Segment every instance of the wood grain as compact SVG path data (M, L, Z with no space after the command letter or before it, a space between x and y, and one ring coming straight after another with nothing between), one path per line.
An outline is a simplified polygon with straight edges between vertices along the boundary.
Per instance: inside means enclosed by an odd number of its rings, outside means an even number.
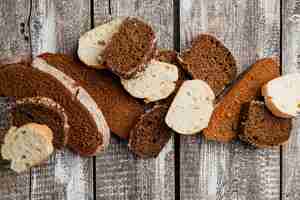
M32 0L32 14L30 23L31 27L32 45L32 51L34 56L46 52L59 52L74 56L76 55L77 43L79 36L90 28L90 1L82 0L78 0L74 1L70 0ZM46 199L68 199L72 200L83 199L90 200L94 198L93 193L93 162L92 158L83 158L67 150L63 151L57 151L45 165L32 169L31 180L31 200Z
M300 0L287 0L283 2L283 27L282 54L283 70L283 74L291 73L300 72ZM283 174L282 199L289 200L300 199L300 133L300 118L293 120L293 128L289 142L286 146L283 146L282 161L283 159Z
M187 137L181 136L180 161L181 199L185 200L189 199L193 200L198 199L204 200L221 199L258 199L265 200L274 199L278 200L280 195L280 157L279 148L269 149L256 149L236 141L229 144L220 144L212 141L208 142L204 140L201 136ZM189 46L193 37L202 32L208 32L213 34L219 38L233 53L238 63L238 70L241 72L258 59L266 56L279 55L280 49L280 1L272 0L269 1L259 0L244 1L240 0L205 0L201 1L191 0L182 0L180 5L181 45L182 50Z
M105 154L96 158L96 196L97 200L105 199L120 199L167 200L175 199L174 155L174 142L172 138L157 158L144 160L135 158L129 150L125 141L120 141L114 136L111 141L111 144ZM94 0L94 17L95 25L99 25L112 18L118 16L140 16L151 24L154 28L157 34L159 47L168 48L173 49L173 0L147 0L143 1L135 0L110 0Z
M31 55L30 43L29 43L27 22L30 14L30 5L28 1L24 1L20 0L16 1L7 0L3 0L0 4L0 64L5 64L14 62L18 62L20 60L26 60L30 59ZM21 174L17 174L11 171L2 168L0 171L0 196L1 200L26 200L30 198L30 173L28 172ZM6 115L5 109L5 105L2 98L0 101L0 125L0 129L5 126L9 126L4 115Z

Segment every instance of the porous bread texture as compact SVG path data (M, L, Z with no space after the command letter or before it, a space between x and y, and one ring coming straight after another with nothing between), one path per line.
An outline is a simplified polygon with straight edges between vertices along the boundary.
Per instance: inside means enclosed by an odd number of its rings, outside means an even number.
M296 117L300 115L300 73L294 73L292 74L288 74L277 78L266 83L262 88L262 94L264 97L266 105L271 112L276 116L284 118L291 118Z
M103 64L102 54L113 35L114 34L118 31L120 26L125 18L119 17L109 22L96 27L82 35L79 40L77 53L79 58L82 62L88 66L99 69L106 68Z
M207 82L214 92L217 97L223 90L227 86L235 79L237 73L237 69L236 62L232 54L218 39L211 35L207 34L200 34L193 39L191 47L183 52L179 57L179 61L181 62L182 66L193 79L199 79Z
M260 148L271 147L280 145L285 143L288 141L292 127L292 123L291 119L285 119L274 116L265 106L264 102L260 101L251 101L250 104L246 106L244 112L242 112L240 132L239 137L241 140Z
M121 79L121 82L125 89L134 97L144 99L145 102L152 102L167 98L176 88L176 82L178 79L178 68L174 65L154 60L150 60L152 61L146 67L145 71L137 73L135 78L129 79Z
M207 126L214 108L214 103L215 97L214 93L210 87L207 83L201 80L188 80L183 83L173 101L169 109L165 119L166 124L171 128L178 133L188 135L197 133Z
M11 160L11 169L19 173L23 172L34 166L38 165L49 157L52 153L54 148L52 144L53 134L51 130L46 125L42 125L34 123L29 123L19 128L15 127L11 127L8 132L5 136L4 143L2 146L1 151L2 157L7 160Z

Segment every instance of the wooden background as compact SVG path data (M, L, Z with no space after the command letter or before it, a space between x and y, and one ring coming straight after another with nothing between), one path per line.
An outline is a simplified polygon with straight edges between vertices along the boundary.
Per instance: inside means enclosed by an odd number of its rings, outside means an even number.
M122 200L172 200L176 199L195 200L300 200L300 120L294 120L294 128L288 145L271 149L258 149L236 142L225 144L204 141L201 136L187 137L174 135L157 159L140 160L134 158L127 148L127 143L112 137L110 146L105 153L95 158L82 158L67 150L57 151L45 165L34 168L29 172L19 175L4 170L0 170L0 200ZM136 15L142 17L153 25L157 33L159 47L182 50L188 46L194 36L201 32L213 33L232 51L237 60L240 73L259 58L276 55L281 57L282 73L300 72L300 0L294 0L101 0L0 0L0 64L29 59L43 52L60 52L76 56L77 40L86 31L116 16Z

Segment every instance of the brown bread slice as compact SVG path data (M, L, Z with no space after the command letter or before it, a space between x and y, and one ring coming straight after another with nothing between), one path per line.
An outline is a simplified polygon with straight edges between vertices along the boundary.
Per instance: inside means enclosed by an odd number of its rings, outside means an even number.
M63 72L49 65L40 58L36 58L31 65L22 63L9 65L5 66L0 69L0 96L14 97L18 100L29 97L43 96L52 99L59 104L65 109L70 125L68 145L70 148L81 155L90 156L94 155L103 150L109 144L109 130L105 120L102 115L100 109L96 106L94 100L89 95L85 89Z
M68 123L68 118L63 107L62 107L52 99L44 97L32 97L21 99L16 101L16 107L12 111L13 121L13 125L19 127L31 122L47 125L53 132L53 144L55 148L60 149L64 147L67 143L69 129L70 127Z
M258 147L267 147L276 146L284 143L289 140L290 133L292 126L292 119L285 119L274 116L267 108L263 102L259 101L251 101L247 111L243 115L241 125L241 131L239 135L239 138L244 141Z
M180 58L182 65L186 71L190 74L193 79L199 79L207 82L213 90L216 96L220 94L226 86L232 82L235 79L237 71L236 63L234 58L230 51L218 40L214 37L210 35L205 34L201 34L193 40L191 48L183 52Z
M113 72L120 77L124 79L129 79L139 71L143 71L147 62L152 58L155 51L155 33L149 25L137 18L127 17L122 23L119 28L118 32L113 35L110 41L107 45L101 56L102 56L103 65L110 69Z
M141 116L134 127L131 131L129 141L129 148L137 155L142 158L155 157L158 155L164 146L169 140L171 136L171 131L165 123L164 120L166 114L168 110L168 106L154 106L153 108Z
M129 95L123 88L121 84L119 79L113 74L107 70L97 70L88 68L81 63L75 61L69 57L62 54L53 54L47 53L39 56L47 61L51 65L62 71L67 74L75 80L87 90L101 109L110 128L112 132L116 134L120 137L124 139L128 139L130 130L134 125L139 116L144 113L145 105Z
M229 142L237 137L238 133L238 126L240 117L240 113L242 105L256 99L261 95L261 88L264 84L273 79L280 76L280 67L278 63L275 59L270 58L266 58L257 61L256 63L251 66L249 70L245 73L241 79L237 81L218 103L214 111L210 121L209 125L203 132L204 136L209 140L214 140L222 142Z

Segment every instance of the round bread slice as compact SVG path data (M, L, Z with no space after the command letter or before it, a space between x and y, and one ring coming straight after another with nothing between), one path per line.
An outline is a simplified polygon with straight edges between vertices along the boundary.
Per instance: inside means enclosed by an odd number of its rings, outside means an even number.
M251 101L250 104L246 110L242 115L241 130L239 136L240 139L257 147L268 147L277 146L282 144L288 141L290 133L292 127L292 123L291 119L285 119L274 116L265 106L264 102L256 101Z
M207 83L201 80L188 80L183 83L173 101L169 109L165 119L166 124L171 128L178 133L188 135L197 133L208 126L209 121L214 108L214 103L215 97L214 93Z
M176 88L176 82L178 79L178 70L176 66L168 63L160 62L155 60L151 60L151 61L143 72L139 72L134 78L130 79L121 79L121 82L126 90L134 97L144 99L145 102L152 102L167 98Z
M122 22L116 34L115 32L107 45L103 51L102 57L103 65L110 69L110 70L121 78L125 79L129 79L133 77L136 73L144 70L146 66L144 65L151 60L155 52L156 46L156 41L155 34L152 28L147 24L141 20L137 18L131 17L126 17Z
M103 61L102 56L104 50L107 46L113 35L118 32L120 26L124 20L126 18L117 18L105 24L98 26L82 35L79 40L78 49L77 53L79 58L82 62L88 66L93 67L99 69L106 68L104 67L106 66L102 65Z
M211 35L205 34L201 34L193 40L191 48L183 52L179 59L182 64L183 68L190 74L193 79L199 79L205 81L213 90L216 96L220 94L226 86L230 84L235 78L237 73L237 68L235 59L231 53L221 42Z
M51 129L44 125L33 123L29 123L19 128L15 127L11 127L6 135L5 134L4 144L2 145L1 152L2 157L7 160L11 160L11 169L19 173L23 172L34 166L38 165L48 158L52 153L54 149L52 144L53 136Z
M52 130L54 135L54 139L53 143L55 148L60 149L64 147L67 143L69 129L70 127L68 123L68 118L63 107L50 98L42 97L28 97L30 98L25 98L17 100L15 108L12 111L13 121L13 125L19 127L28 123L32 122L46 125Z
M266 105L271 112L276 116L284 118L290 118L295 117L300 115L300 73L295 73L293 74L288 74L277 78L272 80L265 84L262 88L262 94L265 99Z
M4 66L0 70L0 96L10 96L14 97L18 100L29 97L43 96L52 99L63 107L67 115L70 126L69 134L68 145L73 151L85 156L92 156L103 150L109 143L110 134L108 126L103 116L101 111L93 99L85 89L72 78L56 68L50 65L44 60L41 58L35 58L31 66L27 64L16 64Z
M168 106L161 106L157 105L147 112L140 117L135 126L130 133L129 143L129 147L133 153L143 158L156 157L160 152L169 140L171 136L171 131L169 127L165 124L164 119L166 114L168 110Z

